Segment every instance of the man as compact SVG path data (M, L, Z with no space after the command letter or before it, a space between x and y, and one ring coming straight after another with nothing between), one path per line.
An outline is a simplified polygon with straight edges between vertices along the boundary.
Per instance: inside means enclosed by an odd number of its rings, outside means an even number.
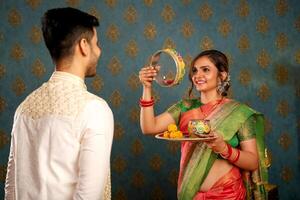
M88 92L84 83L84 78L94 76L96 72L96 65L101 53L98 43L96 27L100 24L95 17L73 8L58 8L49 10L45 13L42 19L42 30L45 43L56 66L55 71L49 80L27 97L20 105L15 113L5 189L5 198L25 200L29 199L38 200L99 199L110 199L110 156L113 134L113 115L107 103L102 99Z

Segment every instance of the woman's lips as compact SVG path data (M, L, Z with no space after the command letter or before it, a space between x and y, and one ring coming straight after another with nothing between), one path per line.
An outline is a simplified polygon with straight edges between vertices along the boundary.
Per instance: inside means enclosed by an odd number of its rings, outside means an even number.
M206 81L204 80L197 80L196 79L195 84L200 85L206 83Z

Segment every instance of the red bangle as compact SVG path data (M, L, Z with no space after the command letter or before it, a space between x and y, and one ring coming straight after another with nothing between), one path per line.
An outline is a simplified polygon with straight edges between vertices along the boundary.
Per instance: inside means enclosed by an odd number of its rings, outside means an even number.
M227 159L231 157L232 153L232 147L227 143L226 143L228 151L228 153L229 154L225 155L221 153L220 155L225 159Z
M154 105L154 100L152 96L151 99L152 100L146 100L140 99L139 101L139 105L142 107L149 107Z
M237 162L240 156L240 151L241 150L237 149L237 155L235 159L231 160L228 160L233 163Z

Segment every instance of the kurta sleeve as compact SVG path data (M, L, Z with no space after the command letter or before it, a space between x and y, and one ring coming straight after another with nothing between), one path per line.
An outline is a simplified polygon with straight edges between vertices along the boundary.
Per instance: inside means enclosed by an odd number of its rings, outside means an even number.
M79 177L76 189L73 200L90 199L105 199L104 195L111 195L109 194L104 194L107 189L107 185L110 185L110 158L113 135L114 126L113 115L111 111L106 102L96 101L88 105L84 115L86 122L81 141L81 146L79 158Z

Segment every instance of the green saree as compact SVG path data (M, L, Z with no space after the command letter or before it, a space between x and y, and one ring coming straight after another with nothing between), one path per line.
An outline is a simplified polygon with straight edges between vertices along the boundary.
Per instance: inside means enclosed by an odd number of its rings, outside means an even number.
M244 132L256 132L252 133L256 139L259 156L259 168L253 172L244 172L244 182L247 192L247 199L267 199L264 184L267 183L268 177L265 154L264 135L264 122L263 115L245 105L229 99L229 101L221 105L206 118L210 120L211 128L215 131L222 135L225 141L234 146L238 145L237 133L242 128ZM178 182L178 199L183 200L188 200L193 198L200 188L215 160L218 159L218 155L211 151L205 143L199 142L182 142L180 170ZM201 118L198 108L202 105L199 101L194 99L195 100L184 100L169 108L168 111L179 125L180 129L184 132L187 132L187 124L189 120L196 117ZM244 126L245 122L250 118L254 120L253 126L251 127Z

